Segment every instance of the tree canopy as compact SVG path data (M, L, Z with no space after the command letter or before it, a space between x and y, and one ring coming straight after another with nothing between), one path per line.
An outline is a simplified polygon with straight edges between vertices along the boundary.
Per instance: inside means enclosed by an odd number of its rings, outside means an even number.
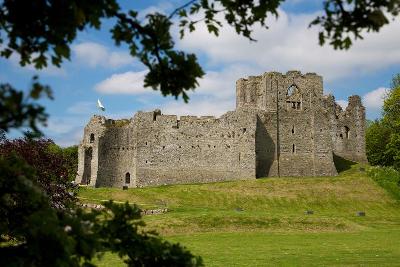
M372 165L393 166L398 170L400 170L400 74L398 74L393 77L391 87L385 98L383 108L383 117L379 120L369 123L371 124L367 127L366 138L366 142L367 156L369 161Z
M116 204L110 201L104 204L104 210L84 210L78 206L71 206L67 209L60 210L53 208L46 193L41 188L36 170L14 154L10 154L6 156L0 155L0 217L0 266L36 266L40 267L65 266L96 266L91 262L94 257L99 256L106 251L118 254L128 266L202 266L202 259L193 255L186 249L178 244L173 244L163 240L153 232L145 230L139 208L135 205L123 204Z

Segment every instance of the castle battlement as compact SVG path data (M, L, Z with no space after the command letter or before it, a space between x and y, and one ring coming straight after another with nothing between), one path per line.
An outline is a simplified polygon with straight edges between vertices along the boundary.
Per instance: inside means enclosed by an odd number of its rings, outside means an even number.
M79 162L77 182L94 186L120 186L137 187L166 184L222 181L240 179L252 179L271 176L332 176L337 174L333 159L333 154L354 161L366 162L365 149L365 110L359 96L350 96L345 111L338 105L332 95L324 96L322 77L314 73L303 74L298 71L289 71L284 74L276 72L267 72L261 75L239 79L236 83L236 110L227 112L218 118L211 116L187 116L163 115L160 109L148 112L139 111L131 119L113 120L96 115L91 118L84 131L84 136L79 148Z

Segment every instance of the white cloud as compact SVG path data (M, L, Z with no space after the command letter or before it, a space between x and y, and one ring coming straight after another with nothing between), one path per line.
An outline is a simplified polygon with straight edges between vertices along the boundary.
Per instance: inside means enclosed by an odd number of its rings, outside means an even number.
M79 62L93 68L99 66L109 68L116 68L131 64L134 62L134 58L127 52L111 52L107 47L97 43L91 42L85 42L72 46L72 50L76 57Z
M90 116L81 116L84 114L76 113L76 115L64 116L50 116L47 122L47 127L41 129L46 132L46 136L54 140L58 145L65 146L69 146L78 144L82 138L83 134L83 129L85 125L89 120ZM72 106L69 110L73 111Z
M235 103L230 99L225 100L221 100L214 98L210 97L206 98L196 99L191 101L187 104L183 103L180 101L172 101L168 102L162 106L161 105L161 110L163 114L172 114L180 116L184 115L207 116L220 116L226 112L230 110L235 110Z
M236 89L235 88L237 80L245 76L254 75L260 74L258 70L247 65L241 65L237 64L228 66L219 71L206 71L206 75L199 81L199 87L190 95L207 95L215 97L221 99L232 98L234 102Z
M256 69L248 66L238 65L232 65L219 71L207 71L205 76L199 80L199 87L188 93L190 98L189 104L185 104L182 100L175 101L175 100L164 102L160 107L163 113L182 115L214 115L219 116L227 111L235 108L236 80L244 76L253 75L258 74ZM142 96L151 95L152 99L159 96L159 92L155 92L150 88L144 88L143 83L147 71L139 72L127 72L113 75L95 86L95 91L106 94L129 94ZM154 110L154 101L144 101L144 105L150 110Z
M158 13L166 15L168 11L174 8L174 6L172 3L168 2L160 2L156 5L153 5L146 8L140 11L140 12L138 15L138 19L143 20L145 19L146 15L151 14Z
M348 105L348 101L346 100L336 100L336 103L340 105L344 111L346 109Z
M57 144L63 147L65 147L80 144L78 143L82 140L83 134L83 126L78 126L65 133L54 135L49 135L50 138L54 139Z
M381 87L369 92L363 96L363 103L367 109L375 110L379 110L381 109L383 105L384 99L389 89L389 88L388 88Z
M155 92L150 88L144 88L144 78L147 72L148 71L143 71L137 72L129 71L124 73L119 74L115 74L108 78L95 85L95 90L101 93L108 94L142 94Z
M318 43L318 30L315 26L309 30L308 25L318 14L290 14L280 10L278 20L272 18L268 20L269 29L254 27L253 37L259 41L251 42L245 38L237 35L234 29L224 23L219 36L216 37L209 33L204 25L198 25L197 30L187 35L183 40L177 41L178 46L182 49L206 54L210 64L230 64L235 63L256 65L261 72L273 70L284 72L293 69L298 69L304 72L316 72L328 80L332 80L370 73L394 64L400 64L400 48L397 44L400 33L400 24L395 22L383 27L379 33L364 34L364 40L357 41L349 51L338 51L327 45L320 47Z
M245 74L245 76L258 74L254 68L242 65L232 65L219 71L207 71L203 79L200 80L199 87L193 92L189 94L190 98L188 105L180 101L169 101L160 107L163 113L168 114L175 114L179 116L185 115L206 116L220 116L228 111L235 109L236 85L236 81Z
M47 122L47 132L51 133L52 134L64 134L72 130L72 129L81 125L83 121L82 120L78 120L74 117L70 117L50 116Z

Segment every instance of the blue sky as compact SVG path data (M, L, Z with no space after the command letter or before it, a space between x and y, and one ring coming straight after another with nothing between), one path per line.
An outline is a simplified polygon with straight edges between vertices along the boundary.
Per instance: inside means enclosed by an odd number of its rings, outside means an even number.
M42 82L51 86L54 92L55 100L42 101L49 115L48 127L44 128L44 133L58 144L65 146L79 143L84 126L93 114L101 113L96 109L96 102L99 97L106 108L105 116L113 118L128 118L139 110L151 110L160 108L164 114L220 115L235 108L235 80L252 75L259 75L267 71L277 71L284 72L295 69L304 72L315 72L323 76L325 94L332 93L341 105L345 106L347 97L354 94L362 96L363 102L367 109L367 117L372 120L380 116L383 95L390 84L392 76L400 72L400 48L399 44L400 26L398 19L384 28L377 34L366 34L364 40L356 42L349 51L335 51L330 46L319 47L316 28L308 29L309 22L321 12L321 1L311 0L289 0L281 6L278 19L271 18L268 23L268 30L255 26L253 35L257 42L253 43L235 34L234 30L227 26L222 29L219 38L209 35L203 26L199 26L196 32L189 34L181 41L176 35L176 48L196 53L203 68L207 73L200 83L200 87L190 94L191 101L185 105L181 99L176 101L173 97L163 97L157 92L143 87L143 79L146 69L134 58L130 57L126 47L115 47L108 31L112 21L104 21L104 29L100 31L88 30L81 32L72 47L71 60L64 63L60 69L51 67L38 72L29 66L23 68L18 65L18 58L14 56L9 59L0 59L0 83L8 82L21 89L27 89L33 75L38 74ZM125 9L139 9L143 14L153 11L169 13L185 1L121 1L121 6Z

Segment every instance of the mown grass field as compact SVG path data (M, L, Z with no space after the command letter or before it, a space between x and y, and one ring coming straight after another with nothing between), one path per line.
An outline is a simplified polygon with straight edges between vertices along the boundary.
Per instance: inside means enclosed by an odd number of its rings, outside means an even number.
M110 199L135 203L145 208L167 207L170 211L166 214L144 216L148 229L155 229L168 240L182 243L194 253L203 257L206 266L339 266L400 266L400 202L359 169L359 165L353 165L336 177L271 178L219 183L166 186L127 190L104 188L80 188L79 196L83 202L99 202ZM115 255L107 254L97 263L101 266L124 266ZM357 216L358 211L365 211L366 217ZM305 214L306 210L312 210L314 214Z

